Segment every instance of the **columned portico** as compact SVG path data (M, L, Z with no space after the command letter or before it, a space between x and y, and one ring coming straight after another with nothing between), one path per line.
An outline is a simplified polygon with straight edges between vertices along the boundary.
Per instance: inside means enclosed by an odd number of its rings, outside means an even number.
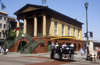
M24 21L24 35L27 31L27 22L25 18Z
M17 27L20 27L20 23L18 18L17 21ZM17 30L16 37L19 35L19 30Z
M37 17L34 17L34 37L37 37Z
M46 17L47 16L43 15L43 35L45 38L46 34Z

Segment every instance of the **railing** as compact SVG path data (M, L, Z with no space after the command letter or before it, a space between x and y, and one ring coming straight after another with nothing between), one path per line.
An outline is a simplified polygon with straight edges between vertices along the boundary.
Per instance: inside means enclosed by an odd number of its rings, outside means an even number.
M37 33L37 37L42 37L44 35L41 33ZM48 34L45 35L48 37L50 37L50 35Z
M44 35L41 33L37 33L37 37L42 37Z
M43 39L39 39L33 43L34 44L30 46L28 52L29 53L31 53L34 48L35 50L36 46L37 46L41 43L44 43Z
M23 35L25 36L24 37L28 38L29 40L34 39L27 33Z
M16 43L14 42L17 42L22 36L22 34L20 33L16 39L11 41L10 43L9 41L9 44L7 46L8 49ZM24 34L23 38L24 37L28 38L28 40L32 40L33 38L32 38L28 33Z
M34 41L32 38L30 42L29 40L29 43L26 44L21 48L20 53L21 53L33 43Z
M46 34L47 37L50 37L50 34Z
M22 36L22 34L19 34L17 38L13 40L10 41L7 45L7 47L8 49L15 44L16 41L17 43L18 39L20 39Z

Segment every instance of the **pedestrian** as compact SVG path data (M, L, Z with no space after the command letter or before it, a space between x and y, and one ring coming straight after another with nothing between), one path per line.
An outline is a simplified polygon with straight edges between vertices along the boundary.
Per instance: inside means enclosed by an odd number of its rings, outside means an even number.
M7 54L8 53L8 49L6 49Z
M1 52L1 45L0 47L0 54Z
M57 42L56 43L55 48L56 50L58 46L59 46Z
M84 53L83 49L81 47L80 52L80 54L83 55Z
M55 52L58 53L58 46L59 46L57 42L56 43L55 48Z
M84 54L85 56L86 52L85 47L84 49L83 47Z
M59 60L62 60L62 51L63 51L61 43L60 43L58 48L59 52L58 50L59 58Z
M52 42L51 47L51 51L50 58L53 59L54 59L54 54L55 46L54 42Z
M100 47L99 46L97 52L97 56L100 60Z
M70 47L74 47L74 46L73 42L70 46Z
M2 46L1 49L1 53L4 53L4 50Z
M65 42L62 46L62 49L65 49L66 48L66 44Z

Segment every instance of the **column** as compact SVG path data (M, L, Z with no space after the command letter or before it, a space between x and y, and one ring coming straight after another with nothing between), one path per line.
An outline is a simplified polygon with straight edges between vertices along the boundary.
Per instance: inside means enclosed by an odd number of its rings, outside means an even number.
M38 18L34 17L34 37L37 37L37 19Z
M82 35L82 29L80 29L80 40L83 40Z
M25 18L24 21L24 34L27 33L27 22Z
M65 36L68 36L68 25L65 25L64 28L64 32Z
M17 27L20 27L20 23L18 18L17 23ZM19 30L17 30L16 33L16 38L19 34Z
M47 16L43 15L43 36L46 36L46 17Z

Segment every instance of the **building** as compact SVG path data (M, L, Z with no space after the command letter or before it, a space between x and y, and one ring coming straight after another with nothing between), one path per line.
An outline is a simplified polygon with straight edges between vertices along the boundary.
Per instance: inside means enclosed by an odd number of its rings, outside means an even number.
M9 28L10 26L10 30L12 30L16 29L17 25L16 19L13 17L8 16L9 26L10 24ZM23 24L24 23L20 22L20 29L23 30Z
M7 22L8 17L8 13L3 11L0 11L0 45L3 44L4 40L6 37L6 36L3 32L5 29L6 31L6 24L7 24L7 29L10 29L8 28L9 24L10 23L5 23Z
M2 32L4 31L5 33L5 29L6 30L10 30L8 32L11 30L17 29L16 28L17 23L15 18L13 17L8 16L8 13L3 11L0 11L0 45L4 44L4 39L5 41L6 35ZM20 23L22 30L23 28L23 23ZM7 29L6 28L6 23L7 25Z
M50 46L51 42L56 42L54 43L58 42L58 44L61 43L61 44L66 43L68 45L70 45L72 42L75 46L75 50L77 51L81 48L83 47L82 40L83 40L82 37L82 24L84 24L75 19L72 19L72 18L58 12L51 9L47 6L43 6L30 4L26 4L26 5L14 13L17 17L17 27L20 27L20 20L23 20L24 22L24 28L23 30L24 34L20 35L19 31L16 32L16 36L19 36L16 39L18 40L12 44L14 45L9 46L9 51L14 52L12 51L17 52L20 50L21 50L21 53L38 53L49 52L50 50Z

